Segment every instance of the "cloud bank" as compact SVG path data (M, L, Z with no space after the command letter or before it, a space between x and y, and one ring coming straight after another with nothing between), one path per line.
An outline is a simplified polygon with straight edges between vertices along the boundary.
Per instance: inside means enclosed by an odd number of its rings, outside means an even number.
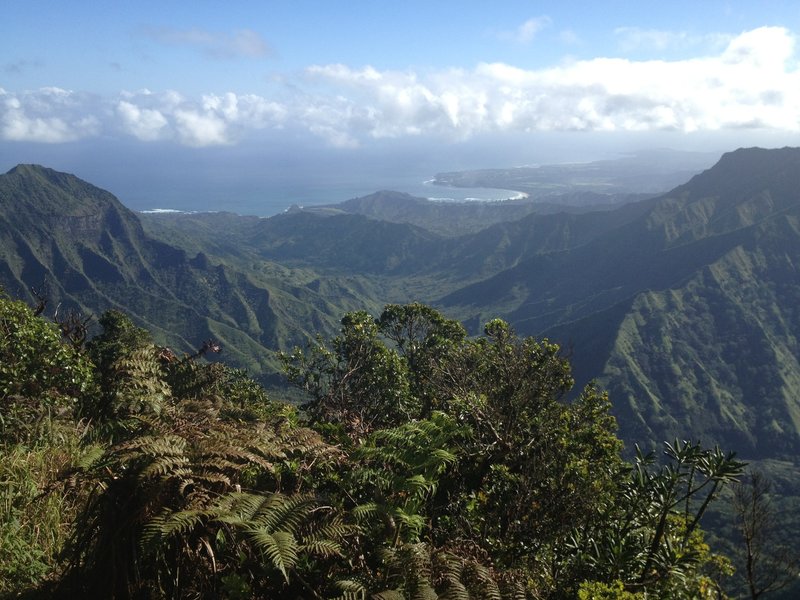
M387 71L336 64L310 66L277 98L231 92L190 98L173 91L155 93L148 91L124 92L111 99L55 88L24 92L0 91L0 139L55 143L100 136L127 136L146 142L166 140L193 147L233 144L255 132L267 132L290 127L310 132L333 146L354 147L374 139L428 135L455 141L486 133L553 131L710 131L752 129L800 132L800 79L794 34L782 27L764 27L739 34L713 55L674 61L634 61L618 57L574 61L543 69L529 70L502 63L480 63L472 69L454 69L431 72ZM533 35L540 24L518 30L519 36ZM642 39L641 32L624 32L625 37Z

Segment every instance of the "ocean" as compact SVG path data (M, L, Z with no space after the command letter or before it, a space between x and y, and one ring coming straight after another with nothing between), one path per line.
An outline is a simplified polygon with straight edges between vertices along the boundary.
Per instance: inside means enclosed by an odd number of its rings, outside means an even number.
M512 190L481 188L459 188L434 184L432 179L419 178L415 179L398 179L363 182L341 182L297 181L286 184L279 182L265 182L260 186L255 184L227 186L225 192L207 187L194 193L186 189L160 189L156 197L121 197L122 202L132 209L145 212L174 211L194 212L227 211L245 215L253 215L265 217L282 213L294 205L299 207L338 203L350 199L365 196L381 190L389 190L407 193L413 196L444 202L489 201L523 198L525 194Z

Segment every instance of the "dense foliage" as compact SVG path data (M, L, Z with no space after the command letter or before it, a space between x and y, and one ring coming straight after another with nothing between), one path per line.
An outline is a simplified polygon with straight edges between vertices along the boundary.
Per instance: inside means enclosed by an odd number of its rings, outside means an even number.
M99 319L103 332L83 346L61 341L57 328L5 296L0 299L1 404L3 485L0 509L0 594L52 597L157 598L585 598L718 597L719 579L730 567L704 544L699 520L724 486L739 476L743 465L721 451L683 442L668 444L662 461L639 453L631 464L623 461L607 396L590 386L572 403L564 399L573 384L568 363L553 343L518 337L503 320L490 321L482 337L470 340L461 326L423 304L389 305L377 319L362 311L345 315L340 334L327 343L322 339L283 357L289 379L309 393L303 411L268 399L262 388L241 372L159 347L122 313L111 311Z

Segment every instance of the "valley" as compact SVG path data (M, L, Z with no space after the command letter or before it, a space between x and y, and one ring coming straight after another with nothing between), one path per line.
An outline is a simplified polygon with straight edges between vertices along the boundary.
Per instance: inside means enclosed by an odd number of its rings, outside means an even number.
M653 448L665 440L684 438L732 449L782 482L783 496L776 502L791 512L800 490L800 282L800 149L767 150L752 148L726 153L716 165L662 195L626 195L622 204L575 208L535 202L440 203L387 191L333 205L309 207L266 218L223 213L133 213L107 192L74 177L39 166L19 166L0 177L0 283L7 292L34 304L37 297L49 300L47 310L98 316L108 309L120 309L176 352L191 352L210 338L223 344L220 360L246 370L270 388L273 397L290 399L276 354L336 332L343 314L361 309L378 315L386 303L423 302L462 322L472 336L480 333L486 321L500 316L520 334L556 341L570 358L576 391L593 381L609 392L622 440Z
M387 303L426 302L463 322L474 335L494 316L508 320L521 335L548 337L570 351L578 389L593 379L610 391L625 440L665 440L688 431L711 442L728 443L754 458L793 458L800 450L799 277L800 255L799 149L779 150L746 149L726 154L715 166L661 196L640 198L630 196L617 208L555 210L551 204L517 202L444 204L387 191L335 205L298 209L266 219L226 213L131 213L109 194L75 178L39 167L18 167L2 177L2 284L8 292L30 298L30 289L39 290L54 306L96 315L109 308L123 308L167 344L186 352L209 337L222 341L227 360L281 389L275 353L335 332L343 313L361 308L376 313Z

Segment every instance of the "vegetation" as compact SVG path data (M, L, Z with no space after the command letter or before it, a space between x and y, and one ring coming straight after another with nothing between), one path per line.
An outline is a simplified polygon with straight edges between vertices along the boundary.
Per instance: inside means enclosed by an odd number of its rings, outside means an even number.
M715 444L736 450L770 477L773 513L785 515L777 529L795 556L800 535L800 396L799 223L800 150L741 150L725 155L716 166L667 194L614 209L562 211L525 202L450 207L386 193L312 211L300 210L268 219L221 214L136 216L106 192L67 174L24 164L0 177L0 285L38 305L36 313L52 315L57 325L40 320L22 305L8 301L0 374L3 459L4 513L1 551L22 558L18 564L3 557L2 581L79 580L78 572L103 553L65 560L75 521L88 505L83 494L133 474L143 460L129 445L171 435L167 453L197 477L207 427L244 427L236 439L250 439L249 426L289 428L318 436L320 455L298 453L276 462L272 447L249 448L274 468L228 461L227 483L212 492L287 494L286 480L321 503L310 514L335 518L341 555L311 558L302 551L271 573L293 582L329 580L322 597L431 586L442 594L464 578L501 587L522 580L530 594L600 596L657 593L658 565L672 564L648 549L663 542L722 572L726 566L708 557L694 519L699 512L711 527L706 538L736 561L735 585L745 590L747 567L742 545L781 546L739 533L732 501L714 502L726 482L699 480L692 463ZM194 577L212 590L225 578L231 590L263 589L265 572L234 566L233 555L209 542L213 577ZM212 500L177 501L167 494L141 510L200 511L207 531L240 533ZM636 471L649 473L646 485L662 485L658 507L623 509L625 497L644 494L630 482ZM161 565L125 577L163 580L184 559L136 549ZM270 387L270 397L289 398L281 366L298 386L292 393L308 405L300 413L270 401L251 375ZM754 589L772 591L762 559L753 561ZM406 574L411 557L427 574L413 586L386 566ZM402 304L419 298L443 308L465 328L420 305ZM200 358L184 359L199 340L216 340ZM563 342L573 364L565 371L556 347L542 338ZM649 464L648 453L675 439L670 453ZM160 489L147 473L124 485ZM615 519L630 523L613 536L604 525ZM235 552L257 562L258 550L238 545ZM439 450L435 454L411 451L400 440ZM701 484L681 513L674 502ZM568 531L576 513L588 521L581 531ZM315 520L287 532L300 541ZM382 468L406 474L404 479L383 481ZM217 364L219 344L227 362L248 373ZM308 349L291 351L317 333L321 335ZM791 572L782 594L793 597Z
M20 303L0 297L3 363L2 396L0 594L40 597L171 598L210 597L235 598L717 598L727 562L709 551L699 524L707 509L744 466L723 451L677 441L666 446L662 459L639 452L632 462L624 462L606 396L590 385L570 403L571 368L554 343L517 336L501 319L489 322L482 337L468 338L460 324L421 304L388 305L377 319L362 311L345 315L339 335L282 356L289 378L309 394L302 410L269 400L262 388L239 371L192 356L177 357L119 311L101 315L102 332L84 345L60 340L57 328Z

